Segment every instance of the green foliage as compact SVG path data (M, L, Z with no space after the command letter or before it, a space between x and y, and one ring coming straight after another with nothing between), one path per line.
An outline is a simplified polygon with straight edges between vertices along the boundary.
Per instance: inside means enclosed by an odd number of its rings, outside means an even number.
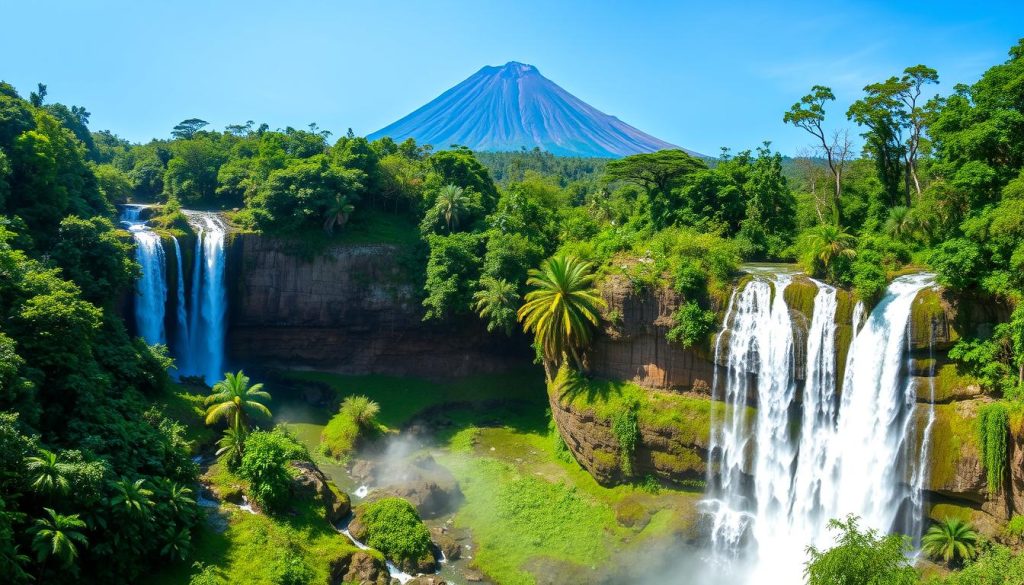
M477 234L460 232L447 235L428 234L427 239L430 251L426 267L426 279L424 287L427 295L423 302L426 309L424 320L440 320L468 312L471 306L473 292L472 283L478 278L480 267L480 257L481 237Z
M900 535L880 536L874 529L860 530L857 518L851 516L844 520L829 520L829 528L839 533L836 546L827 550L821 550L813 546L808 547L809 560L804 571L810 585L862 584L867 585L914 585L918 583L918 577L908 558L911 547L907 539Z
M401 566L410 561L414 563L426 557L432 557L432 545L429 532L413 506L402 498L383 498L365 506L358 515L366 531L365 544L380 551L389 559Z
M944 578L929 581L929 585L1014 585L1024 582L1024 555L1014 553L1010 548L997 544L984 549L975 560L967 563L962 570L952 572Z
M516 313L520 300L518 292L513 284L503 279L495 279L491 277L483 277L480 281L481 290L474 293L474 308L482 319L486 320L488 331L503 330L507 335L511 335L516 323Z
M280 426L270 431L255 430L246 438L244 451L238 471L239 476L250 482L249 494L260 507L270 512L281 512L289 501L291 490L291 479L287 463L293 460L309 460L309 453Z
M808 272L815 276L825 276L834 282L838 280L837 276L846 268L851 260L856 257L856 238L840 226L832 224L821 224L803 233L799 244L803 263Z
M540 269L531 270L527 284L535 288L525 295L525 303L517 313L525 331L533 333L537 344L543 348L544 357L547 362L556 366L562 362L564 355L568 354L577 368L582 370L583 362L579 352L587 349L605 303L593 288L595 276L591 265L574 257L555 256L544 262Z
M955 565L973 559L976 555L979 535L968 523L956 518L946 518L941 521L933 524L921 539L922 551L929 556L936 559L941 559L948 565Z
M362 435L379 433L384 427L376 420L380 410L380 404L363 395L349 395L343 400L338 412L323 429L321 439L321 448L327 456L340 459L348 455L355 446L357 441Z
M982 462L987 474L987 485L990 495L1001 491L1005 476L1007 457L1007 446L1009 430L1008 425L1009 418L1006 406L1000 402L995 402L986 405L979 409L978 416L978 440L982 455Z
M204 400L207 407L205 415L205 421L208 426L226 419L230 428L244 434L250 427L250 417L255 414L262 416L269 419L272 413L264 403L271 400L270 394L264 391L262 382L249 386L250 379L241 370L236 373L227 372L224 379L216 383L211 389L211 394Z
M716 316L714 311L702 309L696 301L687 301L672 314L673 325L666 334L667 340L679 343L685 348L696 346L705 342L715 326Z
M640 438L640 434L637 411L638 406L634 403L612 416L612 430L620 447L620 461L622 473L627 476L633 476L632 460Z
M1019 543L1024 537L1024 515L1014 514L1008 522L1005 528L1006 534L1017 541Z

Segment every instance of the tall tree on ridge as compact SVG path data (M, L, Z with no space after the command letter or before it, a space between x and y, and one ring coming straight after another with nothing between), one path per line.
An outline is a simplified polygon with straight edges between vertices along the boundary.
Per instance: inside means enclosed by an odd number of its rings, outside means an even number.
M785 113L783 121L805 130L817 139L825 156L834 181L833 222L838 224L841 216L840 201L842 190L842 178L851 145L846 130L834 130L829 136L823 126L825 119L825 103L836 99L830 87L816 85L811 88L811 93L804 96Z

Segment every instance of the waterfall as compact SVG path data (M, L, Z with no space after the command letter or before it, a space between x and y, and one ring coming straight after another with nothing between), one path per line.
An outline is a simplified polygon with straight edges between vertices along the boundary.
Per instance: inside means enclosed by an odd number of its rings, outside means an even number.
M749 583L802 583L807 546L831 547L832 537L824 527L829 519L858 515L865 526L881 530L919 530L923 510L920 495L926 475L928 423L921 453L914 453L916 392L905 370L906 330L915 294L932 283L930 274L897 277L858 332L864 308L855 307L852 326L854 333L847 359L841 395L837 397L837 290L819 281L806 341L806 372L802 392L794 374L796 350L792 320L783 293L791 276L759 274L731 299L715 351L717 363L724 365L724 372L713 380L713 398L726 404L726 415L713 419L710 449L718 474L709 474L709 495L704 505L711 515L711 541L716 556L747 556L751 562ZM751 417L746 405L756 397L757 414ZM901 511L911 517L907 525L899 525Z
M175 373L179 376L202 376L210 385L221 379L224 372L224 345L226 330L227 299L225 278L226 272L225 225L215 213L187 212L191 224L197 233L192 273L187 290L181 246L177 238L172 236L177 270L175 319L171 349L176 362ZM136 258L142 268L142 273L136 285L137 293L134 304L136 333L151 344L168 343L165 320L168 297L168 282L165 253L159 236L147 227L141 217L142 205L123 205L121 215L122 224L131 231L136 242Z
M176 342L174 348L177 355L176 368L177 372L189 371L189 334L188 311L186 304L185 283L182 254L178 238L172 237L177 262L176 311Z
M134 205L127 205L122 208L121 223L131 232L136 244L136 260L141 268L141 274L136 283L135 310L135 321L138 334L150 344L163 344L167 343L164 321L167 296L165 253L159 237L150 230L140 218L144 206Z
M186 369L181 370L182 374L203 376L208 384L213 384L221 379L223 375L227 301L225 282L226 253L225 246L226 227L216 215L207 213L190 213L189 218L197 233L197 238L191 288L190 317L188 323L188 343L184 362Z

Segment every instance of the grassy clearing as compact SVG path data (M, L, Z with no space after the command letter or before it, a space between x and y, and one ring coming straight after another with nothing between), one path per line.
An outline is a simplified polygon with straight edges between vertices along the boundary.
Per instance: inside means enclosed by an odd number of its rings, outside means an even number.
M538 405L546 404L543 373L532 368L524 371L498 375L485 375L469 377L446 383L436 383L425 380L378 375L352 376L318 372L291 372L286 377L296 380L327 384L337 392L339 400L351 395L365 395L382 406L377 418L381 424L391 428L399 428L425 409L442 404L463 403L476 404L492 401L503 401L514 400L532 402Z

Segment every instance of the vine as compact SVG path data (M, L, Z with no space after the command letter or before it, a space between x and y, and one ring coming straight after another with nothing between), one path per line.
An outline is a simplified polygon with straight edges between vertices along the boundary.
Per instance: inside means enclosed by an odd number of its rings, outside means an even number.
M979 443L982 454L982 461L987 473L987 485L990 495L998 492L1005 476L1007 454L1008 416L1006 405L1000 402L996 402L983 407L979 412L978 421Z
M624 475L633 476L632 458L639 440L639 427L637 411L637 405L634 403L613 415L612 428L619 444L621 456L621 469Z

